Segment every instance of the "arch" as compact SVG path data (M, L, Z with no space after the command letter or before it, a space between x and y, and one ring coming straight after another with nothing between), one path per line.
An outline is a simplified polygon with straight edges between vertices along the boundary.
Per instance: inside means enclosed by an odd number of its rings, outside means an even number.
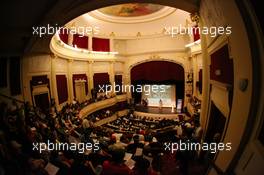
M184 70L183 66L174 62L170 61L160 60L153 60L149 61L145 61L140 63L136 65L131 68L130 73L131 84L135 85L134 86L138 85L151 84L165 84L174 85L176 86L175 91L176 89L176 101L179 99L184 99L185 94L184 91L185 87L184 86L184 78L185 80ZM141 93L135 92L133 92L132 95L133 98L135 103L140 103L141 99Z
M148 61L141 63L138 64L132 68L131 69L131 82L133 83L137 81L148 81L155 82L160 83L158 82L175 81L184 81L184 68L180 65L176 63L163 60L159 61L155 60L157 61Z
M184 70L185 72L185 68L186 69L184 64L181 62L173 59L165 58L147 58L149 59L145 59L141 61L136 61L138 62L132 63L129 67L129 72L131 72L131 69L140 64L153 61L164 61L174 63L180 65Z

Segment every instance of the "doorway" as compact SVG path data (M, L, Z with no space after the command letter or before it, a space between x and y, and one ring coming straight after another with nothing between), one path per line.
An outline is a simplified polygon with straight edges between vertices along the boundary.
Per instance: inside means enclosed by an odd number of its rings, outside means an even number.
M43 94L38 94L34 95L35 106L39 108L44 112L49 108L49 94L47 93L41 93Z
M211 102L211 107L209 119L208 128L206 133L205 140L207 143L211 143L214 142L214 137L217 133L221 135L218 137L222 138L224 131L226 122L226 118L222 113L216 106L212 100Z

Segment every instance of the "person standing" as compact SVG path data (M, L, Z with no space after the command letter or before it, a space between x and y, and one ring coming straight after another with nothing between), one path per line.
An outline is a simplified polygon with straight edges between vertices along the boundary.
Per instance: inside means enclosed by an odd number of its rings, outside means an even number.
M163 103L161 99L159 101L159 110L161 110L163 105Z

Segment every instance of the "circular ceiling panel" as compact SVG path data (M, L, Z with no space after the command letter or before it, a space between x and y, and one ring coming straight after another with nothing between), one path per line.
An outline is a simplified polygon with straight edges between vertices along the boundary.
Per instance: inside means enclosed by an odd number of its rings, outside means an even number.
M132 3L128 4L124 4L112 6L107 7L96 10L89 13L88 14L95 18L105 21L109 22L118 23L138 23L151 21L159 19L163 17L167 16L175 11L176 9L171 7L159 5L158 4L138 3Z
M154 13L164 8L164 6L156 4L140 3L127 3L129 4L124 4L111 6L99 9L98 11L106 15L108 15L116 17L135 17L147 15Z

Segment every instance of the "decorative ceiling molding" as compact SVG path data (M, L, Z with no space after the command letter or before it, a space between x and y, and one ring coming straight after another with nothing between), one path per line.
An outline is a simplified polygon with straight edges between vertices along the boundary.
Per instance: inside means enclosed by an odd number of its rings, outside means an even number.
M103 13L98 10L93 11L86 14L97 19L107 22L123 24L140 23L148 22L161 19L171 14L177 10L178 9L171 7L165 6L160 10L158 11L147 15L132 17L121 17L108 15Z

